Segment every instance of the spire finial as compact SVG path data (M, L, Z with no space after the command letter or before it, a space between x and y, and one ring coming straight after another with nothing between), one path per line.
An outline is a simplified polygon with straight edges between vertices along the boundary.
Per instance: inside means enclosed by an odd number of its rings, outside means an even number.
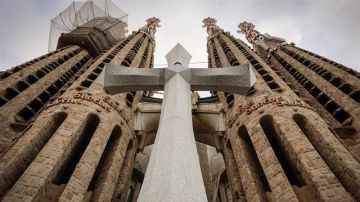
M148 18L146 21L147 23L147 27L151 30L157 31L156 30L156 28L161 26L158 24L160 23L160 19L156 17L150 17L152 18Z
M209 36L213 35L215 32L216 31L223 30L216 25L217 20L213 18L209 17L205 18L204 18L202 22L204 23L202 27L205 27L207 30L207 34L208 32Z
M150 17L152 18L148 18L146 21L147 24L143 27L139 29L139 30L147 32L151 37L154 37L155 31L156 33L156 28L159 27L160 27L160 19L156 17Z
M256 30L255 29L255 25L249 22L245 21L238 25L238 28L241 29L236 32L240 33L244 33L246 38L251 44L255 44L257 39L260 35L260 33Z

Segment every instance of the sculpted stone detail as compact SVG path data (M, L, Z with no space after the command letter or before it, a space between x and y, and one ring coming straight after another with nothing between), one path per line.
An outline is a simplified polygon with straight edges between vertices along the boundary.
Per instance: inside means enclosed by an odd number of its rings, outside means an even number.
M260 35L260 33L256 30L255 29L255 25L249 22L245 21L241 23L240 23L238 27L241 29L237 32L240 33L244 33L244 34L246 38L250 43L255 44L257 39Z
M152 30L156 30L157 27L160 27L159 22L160 24L160 19L155 17L150 17L152 18L148 18L146 21L147 23L147 27Z
M265 96L264 98L259 101L255 102L248 102L244 104L240 104L238 108L237 109L238 115L240 115L244 112L248 113L246 114L250 114L265 105L273 103L277 105L278 106L293 106L305 108L315 111L314 109L299 99L294 100L287 100L285 99L281 96L276 96L272 97L268 96Z
M262 35L259 31L255 30L255 25L249 22L245 21L238 25L239 29L238 33L243 33L248 42L254 45L256 45L260 47L266 51L272 51L285 42L285 40L281 38L272 36L266 33ZM276 44L274 48L273 46L275 45L268 45L271 44Z
M152 18L148 18L146 21L147 24L142 28L139 30L146 32L144 33L148 33L151 37L153 40L154 36L155 32L156 32L156 28L161 26L158 24L160 23L160 19L155 17L150 17Z
M120 108L120 104L108 96L98 97L79 92L69 97L61 97L50 103L46 105L46 109L59 104L77 104L81 105L85 103L82 101L87 101L95 104L99 106L109 112L111 112L111 109L113 109L119 113L122 113L123 110Z
M222 31L222 29L216 25L217 20L213 18L209 17L208 17L204 19L203 20L202 22L204 23L202 27L206 28L209 35L210 36L214 35L218 31Z

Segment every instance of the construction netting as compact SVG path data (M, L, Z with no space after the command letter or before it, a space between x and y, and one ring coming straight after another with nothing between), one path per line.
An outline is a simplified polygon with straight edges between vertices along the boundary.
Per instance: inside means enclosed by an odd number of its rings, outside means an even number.
M128 14L115 5L111 0L88 0L84 2L74 2L70 5L63 11L53 19L51 21L49 39L48 50L52 51L56 49L58 39L62 33L68 33L72 31L95 18L100 17L110 17L117 18L126 23L127 21Z

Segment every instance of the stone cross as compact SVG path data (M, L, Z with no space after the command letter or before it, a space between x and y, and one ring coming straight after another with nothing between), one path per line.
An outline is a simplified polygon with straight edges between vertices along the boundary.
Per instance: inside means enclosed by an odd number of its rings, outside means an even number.
M237 66L220 69L210 69L204 68L192 69L188 68L189 63L191 56L179 43L166 55L169 67L165 68L145 69L133 68L107 64L104 71L104 89L111 94L133 91L164 90L164 95L159 124L154 145L138 200L139 202L147 201L169 201L173 202L178 201L207 201L206 194L203 182L195 141L192 122L192 110L190 91L199 90L223 91L244 94L254 84L256 79L254 74L250 65Z

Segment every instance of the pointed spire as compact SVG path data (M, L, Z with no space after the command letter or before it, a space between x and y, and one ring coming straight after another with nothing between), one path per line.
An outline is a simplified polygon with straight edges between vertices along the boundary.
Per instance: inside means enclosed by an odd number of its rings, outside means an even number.
M157 26L158 27L160 27L160 19L156 17L150 17L152 18L148 18L146 21L147 24L143 27L138 30L143 31L144 31L148 33L153 39L154 37L154 35L156 31Z
M190 54L180 43L177 43L166 56L167 61L169 66L180 64L184 66L188 66L192 56Z
M219 31L224 31L221 28L216 25L217 20L213 18L210 17L204 18L202 22L205 24L201 27L205 27L207 30L206 30L209 36L210 37Z

